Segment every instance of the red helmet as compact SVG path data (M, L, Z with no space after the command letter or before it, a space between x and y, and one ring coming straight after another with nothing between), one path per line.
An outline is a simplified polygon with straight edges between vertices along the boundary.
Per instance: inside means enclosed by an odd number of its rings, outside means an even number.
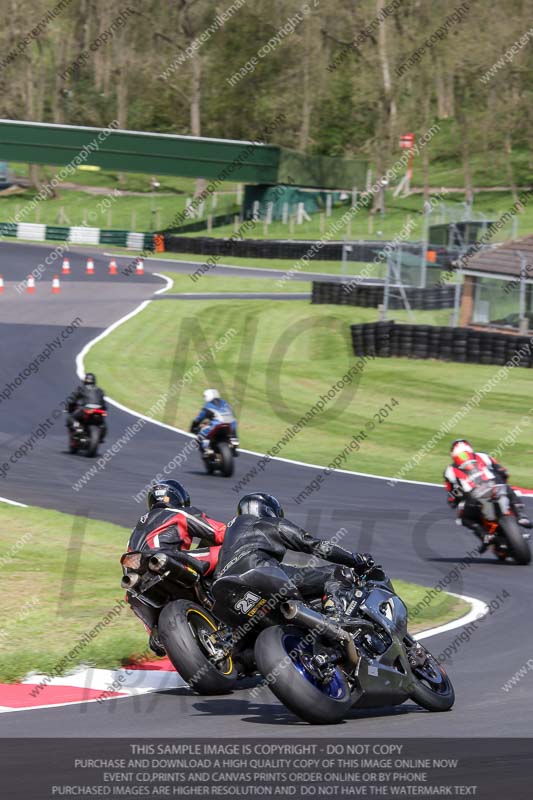
M452 443L451 450L452 460L457 467L461 467L465 464L475 459L475 453L470 443L466 440L462 439L458 439Z

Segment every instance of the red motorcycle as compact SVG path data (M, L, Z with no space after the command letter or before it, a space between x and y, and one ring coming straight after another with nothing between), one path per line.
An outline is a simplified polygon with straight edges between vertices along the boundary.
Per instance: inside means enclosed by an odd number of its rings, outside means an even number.
M69 431L69 450L71 454L84 450L87 457L94 457L97 455L98 447L104 437L106 430L106 424L105 420L107 413L101 406L93 404L87 404L83 409L83 416L81 421L75 421Z

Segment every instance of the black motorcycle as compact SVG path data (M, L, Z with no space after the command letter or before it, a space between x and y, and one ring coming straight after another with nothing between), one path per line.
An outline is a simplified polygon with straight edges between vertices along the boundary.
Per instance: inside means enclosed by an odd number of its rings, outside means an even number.
M81 420L74 421L69 429L69 450L71 454L77 453L79 451L84 451L88 457L94 457L97 455L98 447L104 436L106 428L106 421L107 412L100 405L88 404L83 407L83 415Z
M518 522L517 500L518 492L511 493L508 486L494 481L484 481L477 477L477 474L469 473L469 477L474 487L471 491L472 498L478 503L481 523L490 538L490 548L501 562L511 557L519 565L528 565L531 560L531 552L529 544L530 534L521 527Z
M221 422L212 428L207 435L208 447L204 450L200 450L205 467L208 474L212 474L216 471L220 471L224 477L232 477L234 470L234 459L237 455L238 441L234 436L231 424Z
M288 595L283 584L273 586L271 577L257 569L247 575L222 577L214 585L215 604L213 612L234 629L234 640L250 639L251 629L255 630L254 660L257 668L277 698L303 720L313 724L328 724L340 722L351 708L396 706L410 699L429 711L445 711L451 708L455 699L453 687L445 670L428 651L409 634L407 628L407 609L379 567L373 567L361 577L354 577L354 587L346 601L344 615L333 619L321 613L321 600L305 602L299 599L280 599Z
M225 693L231 690L237 679L237 672L233 663L231 631L223 626L210 611L213 604L211 592L211 579L205 576L209 564L186 552L167 553L156 550L127 552L120 558L123 570L122 587L134 598L159 612L157 625L159 637L173 666L195 691L204 695Z

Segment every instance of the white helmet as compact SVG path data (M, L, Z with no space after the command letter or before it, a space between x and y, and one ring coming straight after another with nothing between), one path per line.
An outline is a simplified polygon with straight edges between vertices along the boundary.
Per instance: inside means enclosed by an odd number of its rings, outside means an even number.
M220 395L217 389L206 389L203 393L204 403L208 403L216 399L220 399Z

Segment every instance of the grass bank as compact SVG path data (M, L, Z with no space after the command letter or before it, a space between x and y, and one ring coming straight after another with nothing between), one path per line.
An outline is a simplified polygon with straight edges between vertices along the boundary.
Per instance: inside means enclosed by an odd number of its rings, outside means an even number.
M216 353L216 360L207 360L191 382L169 400L159 418L169 424L186 429L201 404L201 391L213 384L233 403L239 419L241 444L245 448L265 452L278 442L288 427L302 417L354 364L349 333L350 323L376 320L377 310L336 306L311 306L307 301L215 300L190 301L169 300L155 302L95 346L86 359L87 368L96 371L109 396L143 413L223 337L227 343ZM280 456L325 465L342 452L355 433L373 426L358 449L350 451L340 466L344 469L395 476L408 460L433 437L442 422L450 420L469 398L495 374L499 367L393 358L368 361L361 375L281 449ZM449 457L449 443L454 437L469 436L479 450L493 451L512 430L517 434L500 456L518 485L533 486L529 465L533 451L524 416L531 406L531 377L528 370L517 368L485 395L477 408L456 424L404 478L439 482ZM447 324L449 311L414 312L417 323ZM394 398L396 402L388 416L375 417ZM151 388L140 396L137 390L139 384ZM397 311L393 318L405 321L405 312Z

